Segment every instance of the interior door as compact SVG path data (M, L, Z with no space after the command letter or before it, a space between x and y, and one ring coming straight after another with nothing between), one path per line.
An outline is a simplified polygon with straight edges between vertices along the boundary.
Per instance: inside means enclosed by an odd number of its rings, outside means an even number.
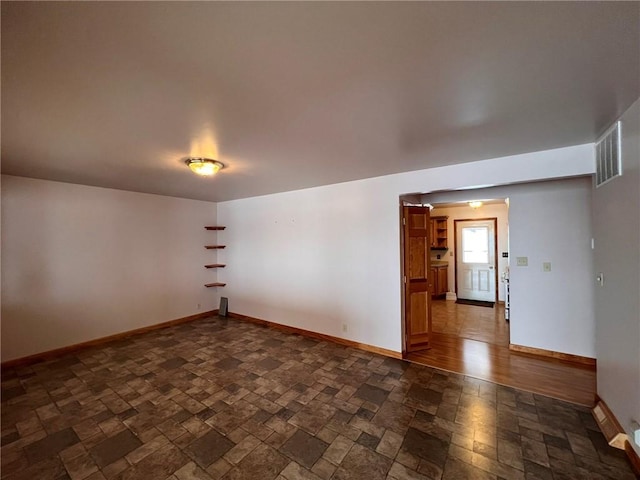
M496 302L495 239L495 219L486 219L484 220L456 220L456 273L457 295L460 299Z
M405 320L405 329L406 351L410 352L430 348L431 332L431 298L430 287L432 282L430 270L430 211L428 207L412 206L404 206L403 210L404 254L404 280Z

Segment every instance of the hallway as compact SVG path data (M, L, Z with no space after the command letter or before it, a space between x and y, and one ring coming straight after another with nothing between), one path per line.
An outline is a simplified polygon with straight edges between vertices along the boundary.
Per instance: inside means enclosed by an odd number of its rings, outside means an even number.
M456 304L455 302L434 300L432 308L433 328L433 340L431 349L406 355L407 359L414 362L474 377L587 406L593 406L596 392L596 374L595 367L510 351L509 346L509 325L504 319L504 307L500 305L490 308Z

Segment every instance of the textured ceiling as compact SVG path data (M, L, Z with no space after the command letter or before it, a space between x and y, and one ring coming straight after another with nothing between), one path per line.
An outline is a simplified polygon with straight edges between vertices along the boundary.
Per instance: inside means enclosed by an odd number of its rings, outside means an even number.
M640 95L640 2L422 3L138 2L2 2L2 173L206 200L219 201L590 142ZM195 177L182 162L189 155L213 156L228 166L214 178Z

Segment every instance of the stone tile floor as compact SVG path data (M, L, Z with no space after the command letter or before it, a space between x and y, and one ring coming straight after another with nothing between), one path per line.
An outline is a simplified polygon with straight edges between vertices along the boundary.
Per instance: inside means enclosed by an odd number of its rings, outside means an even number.
M1 477L8 480L199 479L367 479L634 479L623 452L608 447L587 409L492 383L233 320L210 318L95 347L51 361L2 372Z

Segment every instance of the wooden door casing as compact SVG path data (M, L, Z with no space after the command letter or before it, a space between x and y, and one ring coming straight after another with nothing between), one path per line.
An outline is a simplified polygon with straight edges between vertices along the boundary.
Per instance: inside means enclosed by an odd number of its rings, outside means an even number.
M405 344L407 352L425 349L430 347L431 333L431 281L430 254L430 211L428 207L407 206L403 208L404 257L403 261L404 269L405 329Z

